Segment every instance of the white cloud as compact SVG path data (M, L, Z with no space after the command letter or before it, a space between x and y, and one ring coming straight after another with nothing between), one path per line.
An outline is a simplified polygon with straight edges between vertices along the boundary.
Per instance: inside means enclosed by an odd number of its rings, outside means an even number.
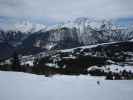
M119 18L124 17L133 16L133 8L132 3L133 5L133 0L0 0L0 16L4 16L20 18L27 17L35 19L51 19L57 21L61 21L75 18L83 16L91 17L96 18Z

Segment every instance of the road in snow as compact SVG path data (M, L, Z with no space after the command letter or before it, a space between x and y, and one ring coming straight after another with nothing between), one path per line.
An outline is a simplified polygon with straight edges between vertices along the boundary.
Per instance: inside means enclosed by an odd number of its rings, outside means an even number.
M22 73L16 72L1 72L0 70L0 100L133 100L133 81L109 81L101 79L96 78L94 79L89 79L92 77L86 76L61 76L57 75L49 78L42 75L35 75ZM100 80L100 85L97 84L97 80Z

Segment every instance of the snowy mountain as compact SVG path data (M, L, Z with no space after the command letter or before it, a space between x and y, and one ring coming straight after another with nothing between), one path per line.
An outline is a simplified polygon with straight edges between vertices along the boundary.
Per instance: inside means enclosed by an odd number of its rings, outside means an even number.
M17 23L14 25L14 29L12 30L20 31L24 33L29 33L30 32L31 33L39 31L43 29L44 31L46 28L46 26L42 24L38 24L32 23L28 21L22 21L24 22Z
M104 43L118 41L124 41L131 40L133 37L133 31L131 27L126 28L118 26L115 26L111 21L101 20L93 20L86 18L79 18L73 21L69 21L65 23L58 24L50 27L47 27L46 31L39 31L34 34L33 34L23 41L23 46L27 45L27 41L30 43L28 43L30 47L35 47L44 48L49 50L56 49L64 49L76 47L80 46L96 44L100 43Z
M98 20L81 17L82 18L78 18L72 21L68 21L63 23L51 26L47 26L40 24L35 24L28 21L23 21L25 22L15 24L13 30L3 31L1 29L0 34L0 41L1 43L5 42L9 44L14 47L16 48L14 49L18 51L22 54L31 54L38 53L44 50L51 50L66 49L71 48L88 45L103 43L114 42L123 41L127 41L133 39L133 30L132 26L127 27L127 28L116 25L111 21L103 20Z

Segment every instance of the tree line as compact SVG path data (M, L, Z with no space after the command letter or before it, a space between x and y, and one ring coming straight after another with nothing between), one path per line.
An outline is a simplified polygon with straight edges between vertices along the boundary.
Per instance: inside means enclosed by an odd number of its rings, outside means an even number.
M88 68L93 65L96 65L100 67L106 65L105 58L101 58L85 57L81 56L77 58L79 59L62 59L62 60L57 62L58 67L51 67L46 64L46 63L50 63L52 62L49 58L51 57L38 58L34 59L33 66L28 65L30 64L22 65L21 66L21 62L19 58L19 55L15 52L12 57L11 60L11 64L6 64L0 65L0 70L7 71L12 71L23 72L36 74L41 75L49 76L57 74L68 75L78 75L82 74L86 75L89 74L93 76L105 76L106 79L111 80L116 80L129 79L133 79L133 73L131 71L127 71L125 70L118 72L120 73L115 73L110 71L108 72L104 72L104 70L97 69L88 71Z

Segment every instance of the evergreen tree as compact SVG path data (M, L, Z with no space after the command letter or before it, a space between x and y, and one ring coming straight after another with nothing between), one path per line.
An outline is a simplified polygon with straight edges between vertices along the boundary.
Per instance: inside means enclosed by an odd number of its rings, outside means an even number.
M37 66L39 62L39 58L34 58L33 66L36 67Z
M20 61L17 53L15 51L14 54L13 54L11 62L13 70L18 71L20 70Z

